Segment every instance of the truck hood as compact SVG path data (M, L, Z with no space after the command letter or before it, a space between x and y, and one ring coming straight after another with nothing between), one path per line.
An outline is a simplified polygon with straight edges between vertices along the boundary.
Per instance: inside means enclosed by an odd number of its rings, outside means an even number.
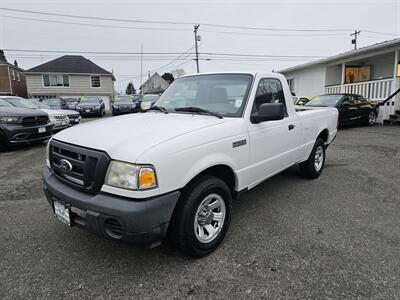
M62 131L54 136L54 139L65 142L107 152L110 157L115 159L135 161L142 153L151 148L164 142L187 133L215 126L224 122L224 119L219 119L215 117L198 115L169 113L167 114L157 112L142 113L132 114L84 123Z

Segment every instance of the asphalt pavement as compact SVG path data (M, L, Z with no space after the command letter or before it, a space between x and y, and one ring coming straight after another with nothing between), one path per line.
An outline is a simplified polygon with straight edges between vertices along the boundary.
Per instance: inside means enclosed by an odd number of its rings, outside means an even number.
M96 298L100 299L177 298L315 298L358 298L391 299L400 298L400 126L373 126L342 129L327 152L328 156L323 174L316 181L300 178L296 167L292 168L272 178L246 193L233 206L233 217L229 232L220 248L209 256L197 260L185 257L171 247L163 246L149 250L100 238L78 228L70 228L56 220L42 192L40 175L45 163L45 146L27 147L0 153L0 290L2 299L17 299Z

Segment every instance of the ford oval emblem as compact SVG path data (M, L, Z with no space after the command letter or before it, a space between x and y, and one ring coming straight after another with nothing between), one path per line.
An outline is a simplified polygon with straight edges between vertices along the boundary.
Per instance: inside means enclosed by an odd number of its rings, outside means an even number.
M72 169L73 168L71 163L69 161L65 159L61 159L59 162L59 166L62 171L66 172L70 172Z

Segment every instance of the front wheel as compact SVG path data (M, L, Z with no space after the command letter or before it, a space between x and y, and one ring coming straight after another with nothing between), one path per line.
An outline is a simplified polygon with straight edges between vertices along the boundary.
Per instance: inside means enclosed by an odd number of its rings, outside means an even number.
M300 171L303 176L307 178L314 179L319 177L322 172L324 166L325 160L325 143L321 138L317 138L313 148L309 157L306 162L300 163Z
M181 197L173 215L169 235L171 239L175 242L180 250L187 255L194 257L199 257L207 255L217 248L224 238L229 227L231 216L231 204L232 198L230 189L224 181L218 178L211 176L205 176L194 181L186 188Z
M377 113L373 110L371 110L368 116L367 123L368 126L374 126L375 123L377 118Z

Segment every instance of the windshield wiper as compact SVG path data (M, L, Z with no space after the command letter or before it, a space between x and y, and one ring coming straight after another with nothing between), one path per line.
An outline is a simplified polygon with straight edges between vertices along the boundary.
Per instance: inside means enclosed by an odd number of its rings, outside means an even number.
M168 110L163 107L154 105L155 106L150 107L149 111L150 110L157 110L167 114L168 112L169 114Z
M206 114L217 117L218 118L222 119L223 117L217 113L204 109L197 107L179 107L181 108L176 108L175 111L191 112L196 113L202 114Z

